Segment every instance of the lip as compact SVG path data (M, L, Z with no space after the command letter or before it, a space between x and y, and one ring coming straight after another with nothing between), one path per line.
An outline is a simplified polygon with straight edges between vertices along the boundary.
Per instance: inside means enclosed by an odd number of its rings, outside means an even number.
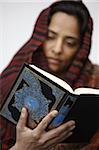
M57 65L61 62L61 60L56 58L47 58L49 63Z

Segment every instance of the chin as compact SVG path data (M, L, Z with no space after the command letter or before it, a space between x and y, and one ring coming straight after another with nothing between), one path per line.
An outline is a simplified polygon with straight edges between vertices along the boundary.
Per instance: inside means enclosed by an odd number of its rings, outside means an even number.
M56 73L60 72L61 69L58 67L53 67L55 66L51 67L53 66L49 66L49 70L54 73Z

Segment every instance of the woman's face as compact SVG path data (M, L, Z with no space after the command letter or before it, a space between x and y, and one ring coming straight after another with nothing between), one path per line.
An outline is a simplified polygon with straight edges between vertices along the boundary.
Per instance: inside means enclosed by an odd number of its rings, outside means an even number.
M64 67L68 66L71 61L71 60L77 51L80 45L80 29L78 21L76 17L62 12L58 12L53 15L50 23L48 27L48 35L45 42L44 43L43 47L44 53L46 57L48 62L48 66L51 71L56 73L61 72L64 68Z

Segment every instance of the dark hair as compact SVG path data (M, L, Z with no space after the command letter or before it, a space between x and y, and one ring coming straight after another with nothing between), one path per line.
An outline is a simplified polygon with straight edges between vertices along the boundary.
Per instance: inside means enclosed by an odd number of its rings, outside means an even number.
M79 22L80 28L81 38L86 30L88 24L88 20L90 15L88 10L86 6L84 5L82 1L75 1L71 0L73 1L67 0L63 0L65 1L59 1L52 4L50 8L51 8L49 14L48 20L48 24L49 24L53 15L58 12L62 12L66 13L70 15L76 16L77 17Z

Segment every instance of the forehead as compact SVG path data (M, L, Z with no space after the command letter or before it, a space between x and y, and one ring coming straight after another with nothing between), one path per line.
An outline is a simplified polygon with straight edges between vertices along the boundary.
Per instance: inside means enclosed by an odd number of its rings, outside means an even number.
M79 36L79 30L80 32L79 27L80 29L78 19L77 20L76 16L69 15L63 12L58 12L54 14L51 19L48 29L51 30L52 30L57 33L60 34L64 35L64 36L69 34L70 35L77 37Z

